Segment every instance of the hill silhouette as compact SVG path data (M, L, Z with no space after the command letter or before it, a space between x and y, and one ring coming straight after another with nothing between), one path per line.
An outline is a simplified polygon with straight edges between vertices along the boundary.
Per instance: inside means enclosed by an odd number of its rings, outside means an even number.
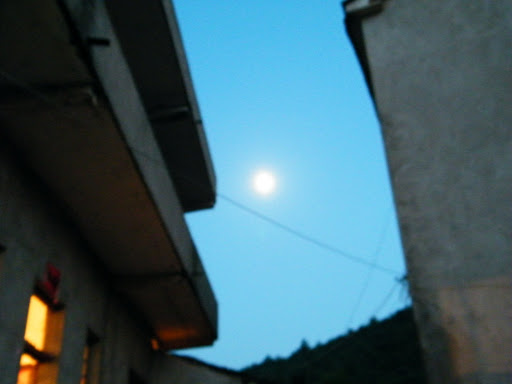
M273 358L267 357L262 363L249 366L241 371L249 376L262 381L284 384L342 384L347 383L370 384L426 384L426 378L416 329L411 308L406 308L381 321L373 319L366 325L356 330L335 338L324 344L311 348L304 340L297 350L287 358Z

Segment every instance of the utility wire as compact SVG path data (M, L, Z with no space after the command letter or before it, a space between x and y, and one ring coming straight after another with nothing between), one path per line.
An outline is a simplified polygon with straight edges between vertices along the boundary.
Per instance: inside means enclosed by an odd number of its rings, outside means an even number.
M316 363L326 356L342 346L343 344L341 338L340 339L333 341L331 345L325 348L325 350L311 358L303 363L301 369L304 369ZM399 284L398 280L394 280L391 288L370 316L370 318L376 317L381 310L385 306Z
M353 255L336 247L295 229L255 210L217 191L216 195L233 206L266 222L302 240L352 261L370 268L365 284L356 302L356 305L350 317L349 323L351 322L354 315L365 292L373 270L378 270L382 272L390 274L396 277L400 273L394 270L380 265L376 263L376 259L381 249L387 227L388 221L387 220L371 261L361 257ZM69 119L78 120L78 117L71 115L57 102L49 98L42 92L12 75L6 72L0 68L0 76L12 84L25 91L34 97L54 107L60 114ZM315 363L329 353L340 347L340 343L334 343L321 354L312 359L305 362L303 368ZM397 286L396 281L392 286L389 292L370 317L375 317L382 309L393 293ZM205 188L205 186L193 181L186 177L177 176L186 179L199 187Z
M352 261L394 276L396 276L400 273L394 270L377 264L361 257L353 255L334 246L326 243L280 222L249 207L217 191L216 195L232 205L268 223L285 231L298 238L315 245L320 248L330 251ZM25 82L6 72L0 68L0 75L9 82L22 89L36 98L56 108L64 116L68 118L75 118L71 116L58 103L48 98L46 95ZM205 188L205 186L198 182L182 175L178 175L179 178L183 178L201 188Z
M389 225L390 221L390 217L392 217L392 207L390 207L384 218L384 223L381 229L379 238L373 255L370 259L372 264L376 264L378 256L382 249ZM347 322L346 328L349 328L358 309L366 292L370 282L374 267L369 268L369 269L361 290L357 298L353 308Z
M223 194L217 193L217 196L234 206L244 211L293 235L294 236L319 247L341 256L352 261L366 266L392 275L396 277L400 273L392 269L379 265L361 257L353 255L336 247L326 243L280 222L249 207L230 198Z
M30 94L36 98L41 100L48 104L50 104L53 106L58 106L54 102L41 92L36 89L25 82L22 81L0 68L0 75L7 81Z
M391 289L388 293L384 298L377 308L373 311L373 315L370 317L376 317L382 309L387 303L390 298L394 292L396 288L400 286L400 282L396 281L395 282Z

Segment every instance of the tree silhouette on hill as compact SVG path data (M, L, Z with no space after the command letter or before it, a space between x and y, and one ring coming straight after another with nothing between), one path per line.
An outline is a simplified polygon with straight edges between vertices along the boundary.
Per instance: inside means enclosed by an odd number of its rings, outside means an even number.
M335 338L322 345L311 348L304 339L298 349L287 358L279 358L273 359L268 357L261 363L244 368L243 372L257 379L284 384L354 384L426 384L426 378L416 329L411 308L406 308L381 321L373 319L368 324L356 330Z

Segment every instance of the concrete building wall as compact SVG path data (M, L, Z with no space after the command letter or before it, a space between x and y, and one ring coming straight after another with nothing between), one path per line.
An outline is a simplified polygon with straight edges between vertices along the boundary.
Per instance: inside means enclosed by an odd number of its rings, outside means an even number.
M227 370L205 365L193 360L175 356L161 355L154 359L153 372L151 380L151 384L170 384L174 383L189 384L205 383L212 384L237 384L250 383L249 381L245 381L239 373L231 372Z
M512 5L510 1L423 0L387 0L378 13L362 17L362 30L371 84L384 138L407 264L409 281L431 383L503 383L512 381L512 160Z
M23 345L25 327L29 300L37 280L42 278L48 261L56 266L62 273L59 298L65 306L62 350L59 356L59 371L58 382L63 383L79 383L81 374L83 353L89 329L99 337L99 348L101 356L101 382L127 384L130 369L145 380L149 377L151 362L150 333L110 287L108 277L66 217L65 211L37 178L20 163L5 141L0 138L0 244L3 248L0 259L0 384L11 384L16 382Z
M155 384L235 384L248 382L236 372L204 364L198 361L169 355L150 349L151 331L129 304L117 294L110 284L109 276L66 215L66 210L34 173L26 167L4 137L0 136L0 384L13 384L17 382L20 360L24 347L24 334L30 297L34 292L36 281L42 279L48 262L59 269L62 277L59 289L59 299L64 305L64 322L62 347L58 357L58 383L80 383L84 350L90 332L99 338L95 348L99 352L97 380L90 383L128 384L148 383Z
M85 0L13 0L0 3L1 46L0 105L0 384L27 383L82 383L84 360L88 361L92 384L146 384L153 376L167 382L168 366L164 364L160 373L157 361L167 361L164 350L210 344L217 338L217 304L185 220L181 204L187 201L187 211L211 207L215 199L215 178L176 21L170 1L121 1L97 2ZM173 384L192 377L201 382L229 382L237 373L199 363L172 365ZM181 182L176 184L175 172L207 184L206 190ZM50 272L61 274L58 299L55 303ZM154 135L155 121L171 133L162 141ZM26 320L36 317L34 329L35 338L25 335ZM188 112L175 121L173 114L185 107ZM152 96L157 110L148 109L148 94ZM39 316L31 315L39 304Z

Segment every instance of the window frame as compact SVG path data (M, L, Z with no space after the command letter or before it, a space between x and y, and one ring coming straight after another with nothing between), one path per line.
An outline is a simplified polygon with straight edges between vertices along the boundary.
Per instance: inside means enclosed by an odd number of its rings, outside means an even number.
M25 326L23 350L20 356L17 384L37 384L43 381L57 382L58 368L58 357L61 351L65 318L64 313L65 308L64 304L47 294L42 283L37 281L30 297ZM34 297L38 299L46 306L47 311L45 319L44 339L43 348L38 348L26 339L27 328L29 325L30 306ZM37 362L32 366L33 371L25 382L20 376L25 369L29 369L30 365L21 365L25 354Z

